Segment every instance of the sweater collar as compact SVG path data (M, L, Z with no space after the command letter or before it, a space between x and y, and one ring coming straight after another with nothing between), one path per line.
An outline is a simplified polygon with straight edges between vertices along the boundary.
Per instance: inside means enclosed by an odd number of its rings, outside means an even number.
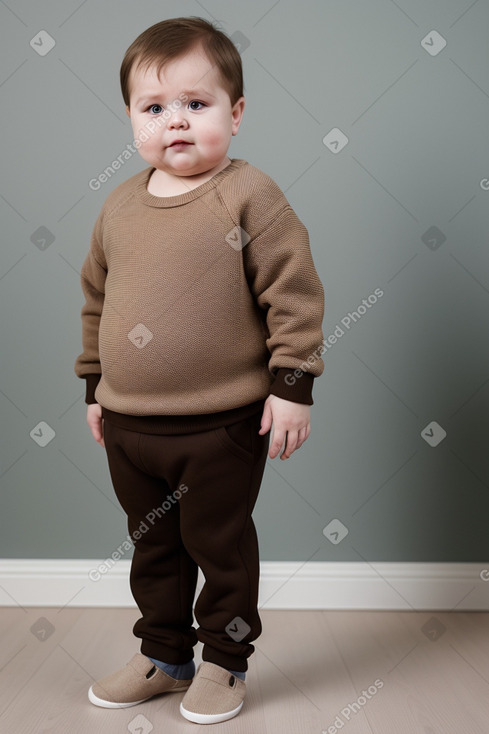
M246 166L246 161L232 158L229 164L205 183L185 193L175 196L163 197L155 196L148 191L147 186L150 178L155 168L151 167L144 170L139 174L139 179L135 191L136 195L143 204L153 207L162 208L166 208L180 206L188 203L198 198L217 186L221 181L231 175L245 164Z

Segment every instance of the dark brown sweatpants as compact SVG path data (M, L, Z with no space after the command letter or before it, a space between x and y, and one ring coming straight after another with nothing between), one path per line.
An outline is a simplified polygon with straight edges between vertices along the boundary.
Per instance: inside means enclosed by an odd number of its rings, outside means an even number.
M257 498L266 462L270 434L258 436L262 410L252 416L231 425L191 434L159 435L131 431L104 420L104 436L110 473L117 498L128 516L128 525L134 548L130 578L131 590L142 615L133 628L134 635L142 639L141 652L150 657L172 664L189 662L194 656L193 648L197 641L203 642L202 659L229 669L247 671L247 658L255 651L252 642L260 635L262 629L258 611L259 555L256 531L251 515ZM199 566L206 580L193 610L199 627L194 629L192 611Z

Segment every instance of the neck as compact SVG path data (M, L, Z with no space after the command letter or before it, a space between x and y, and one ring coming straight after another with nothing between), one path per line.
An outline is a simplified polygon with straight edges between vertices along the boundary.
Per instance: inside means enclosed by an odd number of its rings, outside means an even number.
M152 174L148 183L147 189L149 193L160 197L180 195L192 190L205 183L231 163L232 162L227 156L222 162L212 169L208 171L190 176L177 176L170 174L160 169L155 169Z

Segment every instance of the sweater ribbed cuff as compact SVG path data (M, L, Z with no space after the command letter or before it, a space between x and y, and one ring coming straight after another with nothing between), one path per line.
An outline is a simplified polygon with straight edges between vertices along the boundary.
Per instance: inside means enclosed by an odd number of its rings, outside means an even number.
M313 405L312 392L314 377L312 374L304 372L298 377L294 374L295 370L290 368L279 368L275 376L275 379L270 388L270 393L279 397L290 401L309 405Z
M88 374L83 376L86 381L86 392L85 401L87 405L97 403L97 401L95 398L95 391L98 384L101 378L101 374Z

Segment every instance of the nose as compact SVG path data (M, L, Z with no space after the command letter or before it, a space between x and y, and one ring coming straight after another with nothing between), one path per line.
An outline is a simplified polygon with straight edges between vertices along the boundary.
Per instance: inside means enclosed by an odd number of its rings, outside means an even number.
M184 129L188 128L188 123L185 118L184 113L182 109L178 109L172 114L168 121L168 129Z

